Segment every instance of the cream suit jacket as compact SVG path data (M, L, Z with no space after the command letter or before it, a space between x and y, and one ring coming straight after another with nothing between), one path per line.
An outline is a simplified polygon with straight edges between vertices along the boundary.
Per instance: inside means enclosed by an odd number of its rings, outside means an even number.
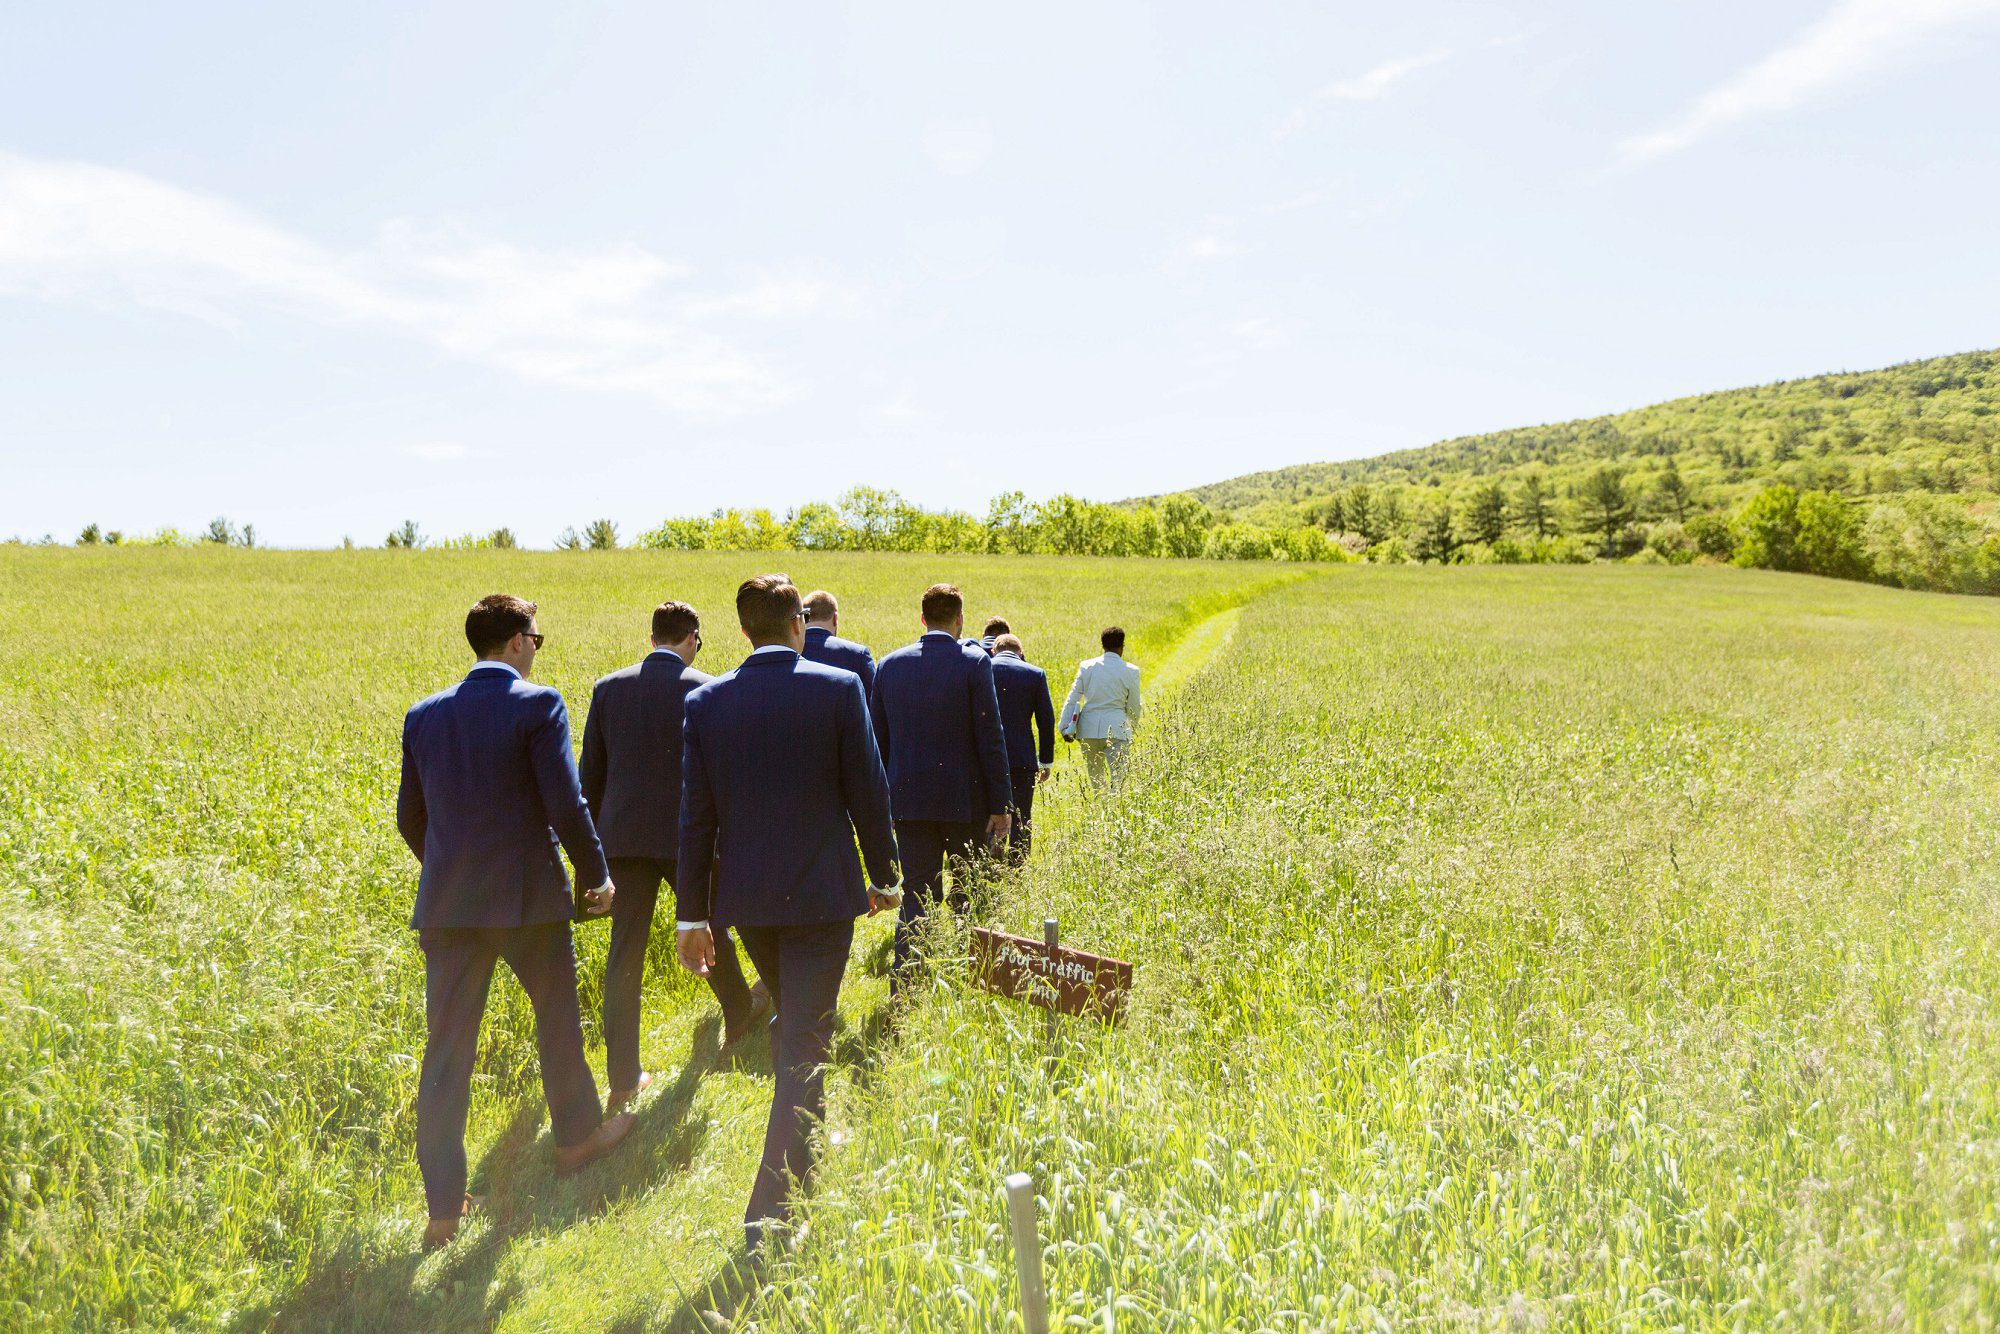
M1082 663L1058 717L1059 728L1072 739L1094 740L1107 739L1130 741L1133 723L1139 720L1142 711L1139 667L1124 661L1119 654L1108 652Z

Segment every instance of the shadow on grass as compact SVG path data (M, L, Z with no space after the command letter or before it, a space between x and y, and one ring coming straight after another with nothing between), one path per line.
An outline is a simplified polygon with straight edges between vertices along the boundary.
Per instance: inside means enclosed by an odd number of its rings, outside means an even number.
M768 1075L769 1054L764 1042L726 1058L719 1052L719 1020L711 1017L696 1030L692 1052L672 1084L643 1098L631 1136L609 1156L566 1179L555 1175L551 1146L541 1132L546 1110L538 1092L522 1099L509 1123L471 1172L472 1193L486 1197L453 1244L433 1257L420 1253L421 1201L407 1220L350 1232L335 1247L317 1254L302 1284L271 1306L244 1311L235 1324L239 1329L421 1329L490 1327L520 1294L519 1279L498 1277L515 1243L547 1237L588 1221L688 1170L710 1127L688 1116L702 1080L718 1067Z

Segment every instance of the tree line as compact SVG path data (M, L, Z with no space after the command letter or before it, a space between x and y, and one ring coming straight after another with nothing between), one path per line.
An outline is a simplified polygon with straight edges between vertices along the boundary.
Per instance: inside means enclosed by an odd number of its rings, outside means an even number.
M1397 563L1726 563L1943 591L2000 594L2000 538L1958 499L1917 491L1865 498L1772 482L1729 510L1716 508L1669 464L1641 482L1606 464L1564 489L1536 467L1511 480L1485 479L1455 495L1424 487L1352 483L1310 502L1296 526L1274 527L1233 519L1186 493L1138 504L1106 504L1063 495L1032 503L1018 490L993 499L983 517L963 511L927 509L888 489L856 486L833 502L808 504L779 514L769 509L718 509L706 515L668 519L626 541L610 518L564 529L553 544L560 550L874 551ZM255 547L255 528L218 518L199 536L184 537L170 529L137 540L90 524L75 541L80 545L132 543ZM411 520L387 534L381 546L404 550L513 549L521 545L511 528L432 540Z

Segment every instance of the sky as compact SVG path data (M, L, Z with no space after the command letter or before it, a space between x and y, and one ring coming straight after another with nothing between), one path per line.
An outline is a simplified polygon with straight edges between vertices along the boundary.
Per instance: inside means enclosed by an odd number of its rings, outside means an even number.
M1464 434L1619 410L1685 394L2000 345L1999 0L1627 0L1623 3L1034 4L630 3L100 4L71 0L0 13L0 536L248 522L272 545L374 544L405 518L435 538L510 526L531 546L605 516L629 537L665 518L731 505L782 509L866 483L976 513L1002 491L1123 499L1301 462L1358 457Z

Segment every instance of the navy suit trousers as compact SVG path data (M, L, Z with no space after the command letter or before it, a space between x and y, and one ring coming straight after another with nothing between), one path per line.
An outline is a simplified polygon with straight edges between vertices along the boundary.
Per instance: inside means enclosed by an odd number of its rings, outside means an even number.
M582 1143L597 1128L603 1113L583 1048L574 946L568 921L506 928L426 928L418 934L425 957L428 1038L422 1064L417 1105L417 1148L431 1217L458 1217L469 1177L464 1142L478 1035L496 962L504 959L529 997L534 1014L540 1066L556 1144L566 1148Z
M948 900L953 909L963 914L970 905L970 895L985 854L985 820L963 822L901 820L894 824L904 878L904 894L894 935L892 992L899 987L913 953L920 922L944 895L944 874L949 863L952 871L952 888Z
M604 985L603 1024L607 1054L607 1083L614 1094L635 1088L641 1069L639 1050L642 985L652 925L661 885L674 886L676 861L669 859L613 857L609 863L615 889ZM734 943L725 929L714 932L715 963L706 978L722 1009L726 1026L733 1028L747 1017L751 1001Z
M855 931L852 919L820 924L777 926L740 925L736 931L776 1001L778 1035L774 1050L775 1084L763 1152L745 1217L747 1239L754 1250L766 1222L787 1218L792 1191L812 1174L816 1154L811 1133L825 1115L824 1069L830 1050L840 988Z
M1035 766L1013 768L1010 772L1012 799L1010 809L1012 821L1008 837L1008 860L1017 865L1028 858L1032 842L1032 808L1040 769Z

